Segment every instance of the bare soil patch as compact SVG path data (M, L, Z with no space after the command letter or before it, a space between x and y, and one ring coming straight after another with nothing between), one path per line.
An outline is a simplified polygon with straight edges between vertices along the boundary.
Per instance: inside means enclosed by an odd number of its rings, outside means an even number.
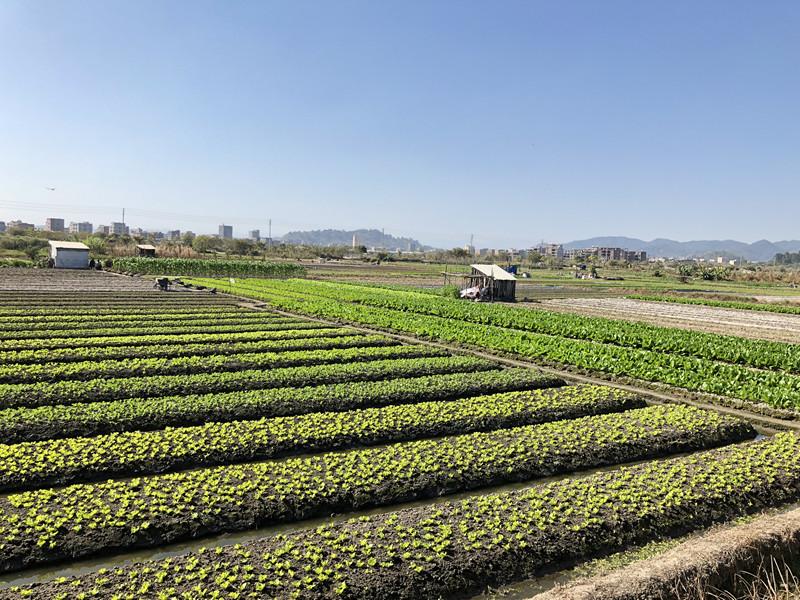
M800 315L783 314L679 304L650 302L620 298L571 298L547 300L534 306L549 310L622 320L644 322L656 325L744 337L796 343L800 343Z

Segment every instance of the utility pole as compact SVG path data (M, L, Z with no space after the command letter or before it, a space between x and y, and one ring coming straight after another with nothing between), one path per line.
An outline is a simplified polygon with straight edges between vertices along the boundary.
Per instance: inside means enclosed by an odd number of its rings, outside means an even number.
M268 246L270 250L271 248L272 243L271 224L271 217L268 221Z

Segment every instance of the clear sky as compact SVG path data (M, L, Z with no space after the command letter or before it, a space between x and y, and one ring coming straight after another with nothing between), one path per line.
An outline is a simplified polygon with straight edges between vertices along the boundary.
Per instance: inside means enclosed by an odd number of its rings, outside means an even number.
M48 215L105 224L120 217L117 207L128 207L128 224L162 229L168 226L210 233L223 216L241 234L272 219L274 235L294 229L375 227L437 245L463 244L473 232L477 246L524 246L544 240L565 241L597 235L627 235L641 238L775 240L800 237L800 1L511 1L297 1L0 0L0 221L18 217L41 224Z

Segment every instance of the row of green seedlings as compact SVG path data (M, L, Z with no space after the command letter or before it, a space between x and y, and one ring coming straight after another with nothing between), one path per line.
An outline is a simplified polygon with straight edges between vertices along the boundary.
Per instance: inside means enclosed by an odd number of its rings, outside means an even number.
M388 597L398 600L461 597L484 590L488 586L513 583L566 562L584 560L632 545L687 531L797 499L800 495L800 441L794 434L779 434L771 439L549 483L509 492L471 496L464 499L357 518L235 545L204 549L181 556L134 564L12 589L8 597L65 600L84 594L131 600L144 597L225 598L263 597L320 600L336 597L360 600Z
M243 317L219 320L213 317L209 318L192 320L187 323L180 322L141 320L124 323L107 323L97 322L78 328L29 328L11 329L0 332L0 347L14 345L17 340L43 339L66 337L97 337L127 335L148 335L171 332L176 334L209 331L242 331L255 330L259 327L274 328L280 325L289 325L308 322L304 319L268 313L251 313Z
M278 417L330 411L343 411L370 407L431 401L452 400L475 395L563 386L563 380L523 368L481 371L470 370L471 362L460 372L420 375L421 371L396 362L384 365L379 380L278 388L143 398L131 398L122 400L0 410L0 439L10 444L76 436L92 436L115 432L144 431L203 424L209 421L222 422Z
M347 381L383 379L387 376L414 375L499 369L498 364L484 359L462 356L443 356L444 350L423 346L406 346L397 348L393 347L385 349L398 352L394 358L357 362L265 369L254 369L183 375L156 375L152 376L49 383L17 384L0 384L0 407L9 408L105 401L137 397L143 398L182 394L206 393L281 387L300 387ZM400 353L407 353L414 357L403 358ZM381 348L368 349L377 353Z
M50 309L43 311L35 309L14 314L0 313L0 323L16 324L21 323L41 324L50 323L56 325L63 323L70 323L100 319L108 321L123 320L132 320L150 318L157 320L164 319L187 319L205 316L207 317L238 314L257 314L253 310L229 304L218 306L183 307L163 306L148 308L129 309L121 310L112 308L76 310L71 309L60 311Z
M209 332L193 333L178 332L174 333L163 333L152 335L127 335L103 337L66 337L10 341L0 342L0 355L10 356L13 352L25 357L29 353L35 353L46 358L54 351L61 350L103 349L135 346L139 348L144 346L174 344L179 342L192 343L228 343L243 341L286 339L320 335L330 335L333 331L352 332L352 329L316 322L299 323L295 324L285 324L281 327L261 327L260 329L228 332Z
M384 358L443 355L445 351L427 346L416 345L400 346L398 341L382 335L363 335L328 338L312 338L304 341L307 347L298 350L273 352L261 350L237 353L227 352L223 354L178 357L132 358L57 364L8 364L0 367L0 384L18 385L29 383L108 378L137 377L232 371L243 369L264 369L343 362L374 360ZM0 385L0 399L8 388Z
M369 345L368 340L386 340L388 346L388 337L361 333L352 329L341 328L324 330L298 330L299 336L280 339L266 339L250 341L235 341L224 343L170 343L158 345L94 347L0 352L0 370L10 369L10 365L32 365L43 368L48 364L53 368L61 368L51 363L71 364L98 361L127 359L132 356L139 358L172 358L188 356L229 355L253 352L278 352L294 350L315 349Z
M154 323L164 326L169 325L181 325L183 321L197 321L197 324L215 324L219 322L229 322L268 321L272 318L285 318L266 312L237 309L230 311L191 313L161 313L157 312L134 315L119 312L113 315L108 315L100 317L92 315L71 318L67 317L44 321L23 320L7 321L0 322L4 333L20 331L45 331L52 332L57 335L64 330L97 329L108 328L110 323L121 329L138 328Z
M333 300L319 296L237 288L237 292L267 300L274 306L291 311L377 327L487 349L498 352L525 356L552 365L566 365L589 372L603 372L613 376L655 382L721 396L742 399L775 407L793 410L800 408L800 376L786 373L765 371L693 357L552 336L428 315L424 315Z
M791 306L778 304L734 301L727 301L699 298L657 295L629 295L625 298L654 302L664 302L691 305L696 305L731 309L759 311L786 314L796 314L800 315L800 306Z
M426 315L434 315L472 323L490 325L542 334L673 354L684 355L762 368L800 372L800 345L752 339L657 326L650 324L481 303L472 303L408 291L391 290L358 285L311 281L265 282L245 280L236 285L255 290L263 289L292 290L338 300Z
M228 302L221 302L216 305L203 304L195 306L169 303L151 306L135 306L122 309L114 307L99 307L87 306L58 308L54 307L37 307L34 301L27 309L0 310L0 321L19 322L29 321L34 322L45 322L58 321L62 319L77 320L96 317L137 316L154 314L176 316L204 313L247 312L252 309L242 308L239 300L224 295L219 298L228 298Z
M213 422L198 426L72 438L0 446L0 491L19 490L120 476L161 473L193 467L236 463L296 454L503 428L623 411L647 406L645 401L631 393L603 386L581 385L486 395L445 402L436 401L407 405L394 405L350 411L313 413L288 417L264 418L252 421Z
M0 571L14 570L52 561L144 545L154 545L214 533L235 531L371 506L383 505L589 468L716 446L753 437L755 432L746 422L707 411L678 405L652 407L625 412L522 427L333 452L135 478L15 493L0 498Z
M21 310L28 312L29 307L40 308L77 308L81 307L92 308L114 307L119 308L129 306L135 308L146 306L214 306L239 303L234 299L224 299L216 295L204 294L159 294L155 292L140 295L128 293L120 293L115 296L103 297L87 296L80 296L73 293L48 296L29 294L20 292L11 297L0 298L0 310L6 311Z

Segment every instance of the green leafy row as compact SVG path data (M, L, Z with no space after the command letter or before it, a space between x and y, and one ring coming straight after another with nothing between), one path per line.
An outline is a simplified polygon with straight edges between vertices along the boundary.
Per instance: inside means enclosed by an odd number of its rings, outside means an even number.
M141 328L143 324L157 323L161 325L181 325L183 321L195 321L199 324L217 324L228 321L236 322L259 321L284 318L273 313L240 309L230 311L208 311L200 313L161 313L157 311L133 315L118 312L112 315L96 316L62 316L44 321L23 321L19 320L0 322L3 332L24 331L47 331L59 335L62 330L83 329L100 329L112 327L118 328Z
M793 434L780 434L771 439L555 482L504 493L471 496L465 499L358 518L240 544L207 549L157 561L144 562L11 590L8 597L65 600L91 594L128 600L146 597L193 598L236 598L259 597L320 600L338 597L360 600L388 597L398 600L461 597L484 590L489 585L510 583L564 562L585 559L629 545L743 515L762 507L776 506L800 498L800 440Z
M166 275L231 276L275 277L302 277L305 273L305 269L300 265L288 262L278 263L254 260L213 259L155 258L122 257L114 259L112 268L116 271L143 274Z
M182 426L202 424L208 421L220 422L302 414L326 411L341 411L367 407L452 399L489 393L531 389L565 385L562 380L525 368L475 372L467 370L475 363L467 363L464 372L416 376L407 363L397 361L384 365L379 375L386 380L336 383L306 387L284 388L144 398L131 398L123 400L0 410L0 439L12 443L76 436L90 436L113 432L162 429L169 426Z
M76 363L84 361L92 361L127 358L134 355L138 358L162 357L197 356L217 354L235 354L249 352L279 352L293 350L316 349L365 345L364 341L375 338L352 329L341 328L326 330L300 330L292 333L303 334L283 339L265 339L250 341L231 341L224 343L175 343L175 337L172 344L96 347L31 350L0 352L0 365L8 366L12 363L26 365L35 363L39 367L44 368L46 363Z
M315 364L370 360L380 358L445 355L444 351L427 346L399 346L399 342L381 335L364 335L304 340L308 346L315 344L318 348L303 348L293 351L270 352L262 350L245 352L177 357L152 357L105 360L91 360L73 363L51 364L22 364L14 363L0 366L0 400L8 388L1 384L16 384L94 379L106 377L135 377L233 371L244 369L264 369Z
M121 335L151 335L161 333L171 333L175 334L218 331L222 332L252 330L261 326L270 327L307 323L307 320L268 313L252 313L258 317L247 317L220 321L214 318L193 320L188 323L173 323L161 321L151 324L150 320L114 324L97 323L93 326L71 329L25 329L0 332L0 347L13 346L16 342L33 339L48 339L66 337L115 337Z
M554 336L687 356L771 369L800 372L800 345L685 330L640 323L493 304L473 303L409 291L390 290L357 285L303 280L283 282L245 280L236 283L236 289L291 291L320 296L331 299L419 314L438 316L473 323L527 331Z
M409 374L419 375L476 370L491 370L499 368L494 362L478 358L454 356L436 356L440 351L426 347L417 349L412 346L411 354L433 356L422 358L396 358L353 363L224 372L181 375L170 375L46 383L0 385L0 408L27 407L120 399L138 397L150 397L284 387L298 387L358 380L373 380L385 378L384 373L389 372L394 376L406 369Z
M58 321L63 319L72 320L80 320L90 318L112 318L122 314L123 318L130 316L141 316L155 314L169 316L187 316L202 313L215 313L246 312L250 310L239 306L239 301L234 298L222 295L218 297L226 301L219 302L212 304L202 304L197 306L169 303L151 306L126 307L123 311L115 307L100 307L84 304L78 307L50 307L44 308L36 306L34 299L29 309L0 309L0 321L5 322L25 321L40 322Z
M0 498L0 570L9 570L63 558L199 536L208 533L252 528L268 522L291 521L317 515L514 481L738 441L755 435L750 424L715 413L678 405L652 407L620 413L478 433L240 465L232 465L123 480L17 493Z
M788 373L752 370L746 367L686 356L552 336L434 316L417 314L386 308L378 308L306 294L295 294L236 287L235 292L269 301L272 305L286 310L361 324L520 355L558 365L568 365L587 370L671 385L697 391L769 404L776 407L793 409L800 408L800 376ZM284 282L289 287L294 282Z
M631 393L603 386L588 385L501 393L445 402L437 401L406 405L396 405L342 412L318 412L297 416L224 423L214 422L199 426L74 438L0 446L0 490L7 491L120 476L160 473L193 467L234 463L294 454L496 429L622 411L646 406L645 401Z
M49 356L51 351L62 349L72 351L93 348L141 347L151 345L172 345L178 342L195 343L222 343L244 341L287 339L297 339L307 337L338 335L353 335L361 333L350 328L335 326L314 322L300 323L278 327L262 327L254 331L247 327L246 331L194 333L182 333L178 332L153 335L128 335L104 337L65 337L42 339L21 340L0 342L0 355L7 356L17 353L21 356L35 355L42 356Z
M768 303L743 302L735 301L727 301L699 298L657 295L628 295L626 298L638 300L684 304L734 309L749 310L787 314L796 314L800 315L800 306L792 306Z

